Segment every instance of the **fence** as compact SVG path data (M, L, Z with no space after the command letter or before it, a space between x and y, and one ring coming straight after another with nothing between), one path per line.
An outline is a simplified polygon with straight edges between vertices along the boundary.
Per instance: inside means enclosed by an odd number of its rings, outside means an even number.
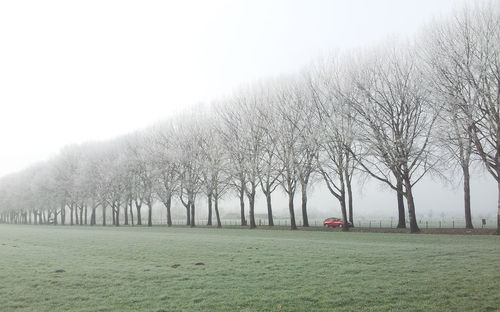
M465 220L458 218L452 218L450 219L418 219L418 224L421 229L436 229L441 228L445 229L460 228L465 228ZM397 219L375 219L366 219L354 220L354 226L362 228L396 228L398 223ZM496 229L497 225L496 220L492 218L484 219L486 224L482 223L483 219L479 218L475 218L472 220L474 228ZM222 226L241 226L241 219L223 219L221 222ZM273 220L275 226L290 226L290 220L283 218L276 218ZM323 219L309 219L309 227L323 227ZM268 219L256 218L256 226L268 226ZM186 218L183 219L173 219L172 222L175 225L186 225ZM206 219L196 219L196 225L206 225L209 221ZM166 225L166 220L156 220L153 224L160 225ZM296 221L297 226L302 226L303 222L301 218L297 218ZM212 221L212 225L217 225L215 217ZM409 228L409 219L405 222ZM247 224L249 221L247 217Z

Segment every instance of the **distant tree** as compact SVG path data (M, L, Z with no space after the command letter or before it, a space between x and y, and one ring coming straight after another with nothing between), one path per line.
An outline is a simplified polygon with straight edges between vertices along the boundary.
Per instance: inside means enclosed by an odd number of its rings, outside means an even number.
M174 134L176 150L178 151L177 156L179 165L180 199L187 211L187 225L195 228L195 204L196 198L202 187L202 149L201 149L203 133L204 129L200 128L200 116L194 114L187 114L178 119L175 125L175 134Z
M264 128L259 117L259 108L262 104L263 98L263 90L259 85L255 85L242 90L234 96L234 105L232 109L236 110L241 116L240 132L238 135L241 140L239 146L242 150L241 151L245 156L245 160L243 164L243 168L245 176L245 182L244 189L248 199L249 205L249 210L250 228L256 228L255 215L255 202L257 191L259 185L261 153L264 134Z
M68 146L62 149L58 157L54 162L54 176L56 183L55 188L64 203L61 208L61 224L65 224L66 211L65 207L68 207L70 211L70 225L74 225L76 216L77 206L79 199L79 191L76 182L76 178L81 159L81 150L75 145L71 146Z
M277 147L274 143L273 131L273 127L275 120L275 116L273 113L273 101L275 101L271 84L264 91L262 104L259 108L258 118L260 119L260 124L263 129L263 136L261 139L261 149L259 165L259 181L262 191L266 198L268 221L268 226L274 226L272 204L272 194L280 184L280 178L283 170L280 162L277 156Z
M233 188L238 194L240 205L240 216L241 226L246 226L247 224L245 213L245 203L246 177L246 157L244 145L244 140L242 134L244 132L242 114L237 110L233 109L233 102L229 99L215 105L216 113L221 122L218 128L218 133L230 159L229 166L232 183L231 184Z
M151 146L153 148L151 152L154 160L155 176L158 181L154 184L156 195L164 205L167 211L167 225L172 226L171 208L172 198L179 190L179 166L176 154L178 151L175 146L175 142L173 138L174 132L172 128L172 124L169 122L160 126L152 133L153 139Z
M302 128L302 111L296 107L301 107L306 100L303 88L299 81L294 77L284 77L282 80L277 82L275 88L275 100L273 103L273 107L275 119L271 132L272 143L276 146L275 152L281 168L280 183L281 187L288 196L288 204L290 219L290 225L292 230L298 229L295 218L294 200L297 183L299 180L299 166L301 155L300 139Z
M212 225L212 201L216 215L217 227L222 227L219 209L219 200L226 192L230 187L231 183L231 179L229 167L229 158L223 146L221 138L218 134L218 116L212 113L207 115L203 125L204 131L201 144L202 150L202 159L203 163L202 168L203 183L205 187L208 203L208 220L207 225Z
M136 179L136 189L140 194L139 196L141 201L148 207L148 226L152 226L152 218L153 206L156 199L155 195L155 187L157 180L156 174L158 173L155 167L155 156L151 151L152 146L154 146L154 138L149 133L139 132L129 137L127 142L128 152L128 156L132 162L132 166Z
M101 156L101 150L104 147L100 144L88 144L82 162L79 172L80 176L80 182L85 189L88 197L90 208L90 225L92 226L96 225L96 210L102 203L102 198L103 198L99 192L102 186L103 173L100 166Z
M338 58L333 57L326 62L320 63L318 67L312 69L308 78L308 82L313 104L311 111L316 112L316 116L308 119L317 119L317 129L314 136L319 149L315 156L319 170L330 192L339 201L343 220L343 230L347 231L350 227L348 221L353 225L353 210L352 179L357 162L361 159L355 148L356 131L357 127L355 123L354 111L350 109L347 97L344 95L345 67L340 66Z

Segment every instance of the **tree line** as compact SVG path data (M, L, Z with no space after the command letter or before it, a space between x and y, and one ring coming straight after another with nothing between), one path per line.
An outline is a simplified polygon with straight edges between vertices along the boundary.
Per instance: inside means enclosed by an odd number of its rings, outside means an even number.
M143 224L143 209L147 210L147 225L152 226L153 204L160 203L165 207L168 226L172 225L171 208L173 198L177 199L184 205L187 226L195 226L196 200L201 197L206 198L209 226L214 218L217 226L221 227L219 200L236 195L239 199L241 223L255 229L255 199L260 192L265 196L269 226L273 226L272 194L279 189L287 195L291 229L296 229L294 198L300 189L300 210L304 227L308 226L308 193L312 181L321 180L341 207L344 231L353 221L354 204L352 186L354 179L369 176L393 189L399 218L398 227L405 228L408 217L411 232L419 232L416 215L414 187L427 174L455 175L459 171L463 180L465 226L471 229L470 172L472 163L477 160L497 182L499 190L498 227L500 232L500 5L492 1L463 7L447 17L427 25L416 39L392 40L367 48L337 54L317 60L297 73L256 82L240 88L230 95L140 131L108 141L66 146L52 159L0 179L0 222L13 223L96 224L98 211L102 216L102 225L106 225L106 213L111 213L114 225Z

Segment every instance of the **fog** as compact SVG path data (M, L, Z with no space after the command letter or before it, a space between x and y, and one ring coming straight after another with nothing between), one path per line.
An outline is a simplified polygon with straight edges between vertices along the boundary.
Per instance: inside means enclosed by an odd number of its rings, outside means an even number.
M37 162L55 156L64 145L109 139L141 129L181 113L200 103L206 103L229 94L243 84L298 71L312 61L333 51L347 51L364 48L392 37L412 38L431 19L450 13L461 1L446 0L434 1L282 1L158 1L144 2L122 1L91 1L79 2L57 1L13 1L0 3L0 104L2 111L0 126L0 176L21 170ZM450 184L437 177L424 179L415 188L417 215L436 216L443 214L459 217L463 215L463 196L459 177ZM396 199L393 191L370 179L359 180L354 182L354 216L396 217ZM478 165L472 176L472 213L474 217L495 216L496 182ZM340 215L337 201L326 190L321 180L312 187L309 205L311 213L320 216ZM287 215L286 196L276 196L273 200L277 214ZM238 212L237 199L224 201L221 205L222 214L229 211ZM265 198L258 194L255 213L265 213ZM205 210L202 198L197 209L202 217Z

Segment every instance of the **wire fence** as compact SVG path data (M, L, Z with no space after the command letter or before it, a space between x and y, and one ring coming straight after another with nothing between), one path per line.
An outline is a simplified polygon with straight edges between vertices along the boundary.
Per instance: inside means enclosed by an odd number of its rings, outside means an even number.
M449 219L421 219L417 221L418 224L421 229L444 229L465 228L466 224L465 219L455 218ZM375 219L366 219L354 220L354 226L362 228L396 228L398 223L397 219ZM490 218L474 218L472 221L474 228L496 229L496 219ZM224 219L220 221L222 226L241 226L241 219ZM273 221L275 226L290 226L290 219L276 218ZM309 227L323 227L323 223L324 219L309 219ZM256 226L268 226L268 219L256 218ZM186 225L186 218L182 219L172 219L172 225ZM195 219L196 225L208 225L208 220L206 219ZM157 220L153 223L156 225L165 225L167 224L166 220ZM297 226L303 226L303 220L299 217L296 221ZM215 218L211 220L214 227L218 224ZM409 227L409 220L406 220L407 227ZM247 219L247 225L249 222L248 217Z

